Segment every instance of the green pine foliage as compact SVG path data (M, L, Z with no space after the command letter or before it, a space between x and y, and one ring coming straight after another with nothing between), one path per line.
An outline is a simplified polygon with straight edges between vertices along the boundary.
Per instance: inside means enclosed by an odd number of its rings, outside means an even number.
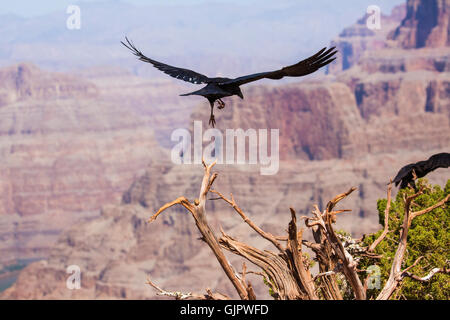
M449 267L448 263L450 259L450 204L447 204L426 214L419 216L413 220L408 234L407 249L402 268L404 269L414 263L420 256L424 257L410 272L420 277L427 275L434 267L442 268ZM386 237L375 249L376 254L382 255L381 259L361 258L359 269L365 270L371 265L378 265L381 270L381 288L387 280L398 243L404 212L404 204L403 197L414 194L414 190L406 188L399 191L395 199L392 199L389 215L389 232ZM406 277L397 291L393 294L392 299L429 299L450 300L450 276L441 273L434 275L430 281L425 283ZM431 206L443 199L450 191L450 179L443 190L440 186L431 187L425 179L419 179L417 184L418 188L424 187L423 194L416 198L411 207L412 211L418 211ZM377 204L380 224L384 227L384 213L387 203L387 199L380 199ZM380 231L367 237L364 241L365 245L370 245L383 232ZM367 291L369 299L377 296L381 289L371 289ZM361 272L362 277L366 276L366 272Z

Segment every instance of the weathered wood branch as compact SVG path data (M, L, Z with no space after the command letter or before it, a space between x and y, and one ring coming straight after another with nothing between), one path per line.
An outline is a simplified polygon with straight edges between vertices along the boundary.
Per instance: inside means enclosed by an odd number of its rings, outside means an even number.
M302 291L298 284L292 271L289 267L287 260L280 254L276 254L270 251L265 250L263 251L241 242L230 236L224 233L219 240L222 246L231 252L240 256L246 259L263 270L268 277L268 282L277 299L286 300L307 299L307 295Z
M291 220L288 227L288 232L289 238L286 253L290 258L293 264L292 268L297 279L304 292L308 295L308 299L313 300L318 300L317 293L316 295L313 279L305 262L303 258L302 250L301 245L302 231L298 232L297 233L296 213L294 209L290 207L291 216Z
M325 213L325 224L327 232L326 233L328 240L336 253L340 259L343 265L343 271L345 275L347 280L350 284L353 290L356 300L366 300L366 292L362 283L357 273L356 269L357 265L352 257L344 247L342 243L338 237L337 237L332 225L336 220L336 217L332 210L336 205L340 201L357 189L353 187L346 192L337 196L331 201L328 204Z
M225 197L219 192L215 190L211 190L211 192L216 194L220 197L218 198L221 199L228 203L240 216L244 221L246 223L255 231L262 237L272 243L280 252L284 252L284 250L280 243L277 241L276 237L269 233L264 231L260 228L248 218L245 214L237 205L232 194L231 195L231 200Z
M424 282L429 282L433 277L435 275L439 273L448 274L450 274L450 270L447 268L433 268L426 276L422 277L420 277L409 272L404 272L403 275L417 281Z
M216 163L216 161L207 166L203 160L204 170L204 174L201 186L199 197L192 205L186 198L182 197L161 207L149 220L150 222L155 220L160 213L174 205L179 204L183 205L192 215L195 221L197 227L203 237L202 239L206 242L213 252L225 273L235 288L241 299L248 300L248 294L247 289L243 286L241 282L237 277L222 250L218 240L212 230L207 221L205 208L207 196L213 183L217 176L217 174L211 174L211 170Z
M189 292L187 293L166 291L162 289L155 284L149 279L151 278L147 278L147 284L148 284L157 290L157 295L171 297L176 299L177 300L186 300L190 299L199 300L229 300L230 298L225 295L218 293L213 293L210 289L206 289L207 293L203 295Z
M419 216L430 212L435 209L444 205L444 204L450 200L450 195L449 193L446 197L437 203L430 207L416 212L412 212L411 215L411 220Z
M249 299L250 300L256 300L256 296L252 286L250 282L246 281L246 275L247 271L245 262L243 262L242 267L241 277L241 281L244 286L246 289Z
M316 244L303 241L303 244L313 250L314 253L319 264L319 274L314 278L320 278L321 287L320 287L323 297L328 300L343 300L343 298L338 285L335 270L339 260L330 244L327 240L325 229L315 226L311 228Z
M389 215L391 203L392 179L388 185L387 198L387 204L385 209L384 224L384 229L381 235L369 246L368 251L369 252L373 252L378 244L384 239L389 231Z
M326 208L322 213L316 205L314 208L313 213L315 218L306 219L305 224L309 227L314 227L316 226L322 229L322 232L318 231L315 231L315 239L321 243L326 239L331 248L327 248L325 252L326 256L322 258L329 261L333 255L337 257L342 264L343 272L346 278L353 290L356 299L361 300L366 299L366 291L357 273L356 267L357 265L353 258L344 247L334 231L332 224L336 222L336 213L340 211L333 211L334 207L343 199L353 192L357 188L351 188L346 192L338 195L327 204ZM332 283L328 285L328 294L331 294L334 290L335 284ZM326 268L322 272L331 271ZM334 295L338 293L335 291Z

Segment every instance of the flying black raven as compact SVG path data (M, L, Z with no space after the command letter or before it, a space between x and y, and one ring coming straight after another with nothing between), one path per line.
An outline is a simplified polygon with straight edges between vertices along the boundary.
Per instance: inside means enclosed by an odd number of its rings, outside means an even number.
M438 168L448 168L450 165L450 153L440 153L432 156L427 160L415 163L409 164L400 169L393 181L397 187L400 182L400 189L404 188L410 185L415 189L415 184L414 180L425 176L430 172Z
M338 51L333 47L327 50L324 48L312 56L291 66L285 67L279 70L275 71L259 73L244 76L233 79L220 77L210 78L204 75L191 70L171 66L154 60L147 57L135 47L133 43L127 38L125 38L127 43L120 42L126 47L143 62L151 63L154 67L175 78L196 84L206 84L205 87L197 91L181 95L181 96L198 95L205 97L209 101L211 108L211 114L209 122L214 128L215 120L213 110L215 101L217 100L219 109L224 108L225 104L220 98L236 95L243 99L243 95L240 88L240 85L259 80L265 78L278 80L284 77L298 77L307 75L332 62L336 58L332 56Z

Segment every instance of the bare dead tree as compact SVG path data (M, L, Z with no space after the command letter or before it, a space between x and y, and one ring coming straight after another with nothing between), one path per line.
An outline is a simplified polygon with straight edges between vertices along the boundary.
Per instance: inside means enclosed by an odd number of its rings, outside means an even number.
M230 280L238 293L241 299L248 299L249 295L248 291L252 289L247 284L240 280L232 269L231 265L226 258L221 248L217 238L211 229L207 221L205 209L206 202L206 198L214 181L217 177L217 173L211 174L211 170L216 162L215 162L207 166L203 160L205 171L201 186L199 198L194 201L194 203L189 202L185 197L181 197L172 202L168 203L159 209L148 221L150 222L156 219L158 215L168 208L174 205L179 204L183 205L192 215L194 219L198 229L202 235L203 239L210 247L227 276Z
M254 223L237 204L232 194L229 199L211 187L218 175L211 172L215 162L208 166L203 160L204 174L200 190L199 198L191 202L184 196L162 206L148 221L153 221L165 210L175 205L181 205L192 215L203 240L210 248L241 299L246 300L255 300L256 296L251 283L246 280L246 274L253 273L263 276L271 291L272 296L277 299L286 299L315 300L319 299L342 300L343 296L336 277L341 274L350 287L355 299L362 300L366 299L368 276L363 284L358 273L358 258L350 253L333 227L338 215L351 210L334 210L337 204L357 189L352 187L346 192L338 195L328 203L322 212L315 205L311 217L302 216L306 227L311 230L315 242L303 241L303 229L298 229L296 211L290 207L291 218L288 224L287 236L276 236L263 230ZM214 200L222 200L232 207L248 226L275 247L276 252L259 249L242 242L220 230L221 236L217 236L208 224L205 207L208 193L212 193L217 196ZM412 221L415 217L428 213L449 201L450 195L428 208L417 212L411 212L411 202L423 192L419 192L405 199L405 215L399 241L388 280L378 296L379 300L389 299L406 276L421 282L429 281L436 273L449 273L448 268L434 268L426 277L419 277L408 272L420 261L401 271L407 245L407 234ZM172 297L176 299L210 299L217 300L230 299L226 295L206 289L206 294L172 292L163 290L148 279L148 283L161 295ZM359 254L375 258L379 258L374 252L375 248L386 236L389 231L389 215L392 186L390 182L387 193L388 200L385 215L384 231L369 247L359 247ZM261 272L248 272L244 263L240 274L236 272L224 254L224 249L243 258L261 269ZM315 259L319 265L319 273L313 276L310 270L310 260L303 254L302 245L314 251ZM354 240L355 244L362 240Z

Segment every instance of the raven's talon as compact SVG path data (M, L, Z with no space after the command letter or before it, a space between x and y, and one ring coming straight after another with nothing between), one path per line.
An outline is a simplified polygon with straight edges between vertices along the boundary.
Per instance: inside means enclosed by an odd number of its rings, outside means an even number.
M213 127L214 128L216 123L214 115L211 115L211 116L209 120L209 125Z
M219 100L218 103L218 109L223 109L225 107L225 103L223 101Z

